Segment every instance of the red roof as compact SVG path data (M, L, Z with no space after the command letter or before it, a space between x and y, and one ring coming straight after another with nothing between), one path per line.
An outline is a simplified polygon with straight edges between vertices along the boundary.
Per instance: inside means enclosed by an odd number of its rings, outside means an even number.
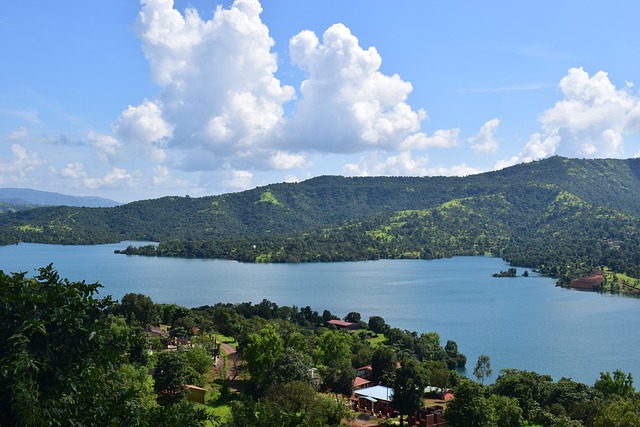
M371 382L361 377L355 377L353 384L354 388L362 386L369 383Z
M330 320L326 323L332 324L338 327L348 327L354 324L354 323L344 321L335 319L331 319L333 320Z

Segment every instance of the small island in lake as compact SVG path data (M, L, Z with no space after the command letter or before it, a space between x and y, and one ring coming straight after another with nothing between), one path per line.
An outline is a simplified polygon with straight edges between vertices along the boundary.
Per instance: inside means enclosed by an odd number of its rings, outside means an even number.
M516 277L517 273L517 269L515 268L510 268L506 271L500 271L499 273L495 273L491 276L496 277Z

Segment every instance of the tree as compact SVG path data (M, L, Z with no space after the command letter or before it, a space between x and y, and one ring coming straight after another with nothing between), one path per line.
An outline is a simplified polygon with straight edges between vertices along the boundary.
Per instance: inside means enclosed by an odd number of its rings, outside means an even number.
M492 425L492 416L491 409L488 405L484 396L483 386L467 379L463 379L454 390L455 398L448 403L444 416L450 427L484 427Z
M618 369L614 371L612 376L610 372L602 372L599 379L594 383L594 388L603 393L606 398L614 394L623 397L628 397L636 391L633 385L633 379L631 373L627 374Z
M294 381L310 383L311 379L310 373L311 363L311 357L292 348L286 348L275 360L271 374L272 383L280 385Z
M160 318L160 310L153 302L150 297L136 293L127 293L122 298L119 307L116 307L116 311L124 316L130 324L137 324L143 327L149 324L156 324Z
M401 366L396 369L395 376L393 383L393 396L391 405L400 412L400 425L403 426L403 414L412 414L422 407L422 398L424 390L427 385L427 374L423 367L414 359L406 359L401 362Z
M640 400L636 398L631 398L625 399L618 396L614 396L599 412L596 416L594 422L594 427L634 427L640 425Z
M172 351L170 352L163 352L158 354L158 360L153 373L154 383L154 389L157 395L157 399L158 403L165 406L177 403L186 397L187 389L186 385L190 383L190 376L186 357L183 351Z
M272 382L271 373L276 361L284 350L284 342L271 325L267 324L262 329L259 334L250 334L248 338L248 343L242 353L243 359L251 376L251 379L258 391L264 392Z
M396 367L396 362L395 355L392 349L383 345L379 345L374 352L371 361L372 372L371 377L371 381L374 383L380 383L384 385L388 385L393 377Z
M497 395L491 395L486 399L487 405L489 405L492 411L492 419L495 426L502 427L519 427L524 424L524 420L522 416L523 411L519 406L517 399L509 397Z
M322 378L323 386L331 390L337 394L341 393L347 396L351 394L353 386L353 380L355 376L355 370L351 364L351 354L350 337L348 334L338 331L329 331L321 335L317 340L314 355L314 359L320 371Z
M361 321L361 317L360 313L356 312L350 312L345 316L344 320L347 322L355 323L359 323Z
M383 318L379 316L370 316L369 319L368 324L368 328L373 332L377 334L384 333L388 326Z
M493 372L491 368L490 357L487 355L480 355L476 364L473 371L473 375L480 380L483 385L485 379L491 376Z

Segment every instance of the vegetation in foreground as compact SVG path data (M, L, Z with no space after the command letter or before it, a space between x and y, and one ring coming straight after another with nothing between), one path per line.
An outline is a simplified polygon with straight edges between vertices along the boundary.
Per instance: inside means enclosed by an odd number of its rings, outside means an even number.
M142 294L126 294L119 303L98 295L99 285L61 279L51 265L31 279L23 273L0 274L0 313L2 345L0 355L0 425L49 426L53 425L208 426L337 426L354 416L345 404L352 391L355 368L371 364L371 381L386 385L396 390L392 404L402 415L390 421L404 423L424 402L426 385L454 391L455 398L447 404L445 415L450 426L640 426L640 397L634 388L632 375L619 371L602 373L593 386L525 371L503 369L491 385L483 385L492 375L489 355L480 356L473 372L481 384L462 377L457 371L467 363L452 340L441 346L439 334L404 331L387 325L382 317L374 316L364 322L356 312L348 313L345 320L361 326L355 334L327 326L327 321L337 317L325 310L322 315L308 307L280 307L265 299L261 303L221 304L190 309L172 304L156 304ZM187 384L206 387L209 402L197 405L186 400ZM223 334L237 346L227 348L229 356L220 351L222 344L215 334ZM155 336L146 330L148 325L164 325Z

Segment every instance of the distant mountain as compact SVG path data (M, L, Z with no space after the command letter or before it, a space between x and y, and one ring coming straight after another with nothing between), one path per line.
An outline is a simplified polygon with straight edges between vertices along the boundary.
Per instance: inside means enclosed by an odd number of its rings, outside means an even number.
M594 268L607 268L640 279L640 159L571 159L555 157L467 177L356 177L322 176L298 183L273 184L237 193L196 198L186 197L165 197L101 209L60 206L25 210L0 215L0 244L27 242L74 244L92 244L136 240L157 241L160 245L127 249L125 253L145 255L232 259L249 262L347 261L384 258L405 258L428 259L461 255L493 254L517 265L537 269L546 274L560 277L561 283L592 272Z
M0 203L22 206L54 206L95 207L112 207L120 205L121 203L105 198L89 196L73 196L52 192L48 192L31 189L21 188L0 188Z

